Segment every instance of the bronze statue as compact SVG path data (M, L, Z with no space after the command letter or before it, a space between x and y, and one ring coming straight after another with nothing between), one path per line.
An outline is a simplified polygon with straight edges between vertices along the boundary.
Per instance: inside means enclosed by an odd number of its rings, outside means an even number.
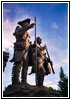
M28 18L22 21L20 21L17 23L21 26L17 26L15 31L13 35L15 36L16 40L16 42L14 44L14 55L12 60L10 61L13 62L14 62L12 72L12 84L19 84L20 83L19 78L19 76L21 68L22 68L21 78L21 82L25 84L27 83L27 77L28 63L29 59L28 58L28 54L30 43L30 36L28 32L27 31L32 28L34 28L35 23L34 25L34 23L30 24L30 19Z
M36 58L35 52L35 48L37 45L37 84L35 85L37 85L40 86L38 85L42 86L43 84L43 83L45 72L44 65L43 67L44 61L44 57L45 59L44 54L45 56L44 51L46 49L45 45L44 47L40 47L42 46L40 45L42 41L40 37L37 37L37 43L36 45L34 41L34 44L32 46L32 56L33 62L32 73L35 72L36 74L36 61L34 60L36 60L35 56Z
M36 59L35 48L37 45L37 84L35 85L39 86L43 86L44 76L50 74L51 73L51 69L49 65L49 63L52 64L52 62L48 57L47 59L45 52L43 51L47 49L47 46L42 46L44 47L41 46L42 40L40 37L37 37L37 43L36 45L35 41L33 45L31 45L31 49L32 53L31 52L32 56L32 60L33 60L32 66L33 64L31 72L29 75L33 73L36 73Z
M16 41L14 44L14 52L13 59L9 61L14 62L12 72L12 84L20 84L19 77L20 71L22 67L21 78L21 82L26 85L27 83L27 72L29 64L31 67L32 65L32 69L30 74L35 73L36 73L36 85L39 86L43 86L44 79L45 75L47 75L51 73L51 69L52 67L53 74L55 73L53 67L53 63L50 58L47 48L47 46L46 45L42 47L41 45L42 41L43 40L39 37L36 38L36 15L35 18L35 23L30 24L30 19L28 18L22 21L20 21L18 22L19 26L17 26L14 33L13 32L14 37L15 35ZM35 25L35 40L33 46L30 41L30 36L28 32L27 31L32 28L34 28ZM48 57L47 57L45 52L43 51L46 50ZM51 64L51 68L50 67Z

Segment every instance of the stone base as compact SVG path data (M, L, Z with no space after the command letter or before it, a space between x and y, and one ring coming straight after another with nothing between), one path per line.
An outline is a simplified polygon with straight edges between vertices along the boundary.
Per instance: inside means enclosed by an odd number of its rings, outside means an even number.
M20 84L18 85L9 85L3 93L3 97L61 97L60 93L56 92L57 93L52 92L48 92L48 91L47 87L41 86L27 85Z

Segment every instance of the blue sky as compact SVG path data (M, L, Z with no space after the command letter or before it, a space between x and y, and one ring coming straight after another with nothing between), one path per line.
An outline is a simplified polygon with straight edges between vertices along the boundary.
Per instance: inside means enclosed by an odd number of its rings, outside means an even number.
M3 50L4 50L11 53L10 54L9 61L12 58L13 54L13 44L15 41L15 37L13 36L13 32L14 32L17 25L17 22L24 19L28 17L31 18L31 22L34 22L34 17L37 16L37 36L39 36L41 37L43 42L42 45L43 46L46 42L50 56L54 64L54 68L56 73L55 75L52 74L45 77L44 84L46 86L50 86L56 89L58 89L57 83L58 85L59 77L60 67L62 66L66 75L68 76L68 4L66 3L3 3ZM13 65L8 61L6 70L5 71L3 77L4 77L3 82L4 87L11 83L11 77L12 67ZM31 84L35 84L35 76L33 75L29 76L28 74L28 82ZM35 38L34 35L35 34L34 29L30 29L29 32L31 37L31 41L33 42ZM30 71L30 67L29 70L27 71ZM54 81L53 79L54 77Z

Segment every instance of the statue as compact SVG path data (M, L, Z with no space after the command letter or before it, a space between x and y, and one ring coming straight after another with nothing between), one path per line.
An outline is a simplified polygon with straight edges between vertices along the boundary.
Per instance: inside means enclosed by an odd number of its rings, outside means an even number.
M5 70L6 64L8 60L9 57L9 53L8 53L4 51L3 52L3 73Z
M20 21L18 22L19 26L17 26L14 33L13 32L14 37L15 35L16 41L14 44L14 55L12 60L9 61L14 62L12 72L12 84L20 84L19 77L20 71L22 67L21 78L21 82L26 85L27 83L27 74L28 66L31 65L32 67L31 73L29 74L34 73L36 73L36 85L39 86L43 86L43 83L45 75L47 75L51 73L51 69L52 67L53 74L55 73L53 67L53 63L50 58L47 48L47 46L46 45L42 47L41 45L42 41L43 40L39 37L36 37L36 15L35 18L35 23L30 24L30 19L28 18L22 21ZM34 28L35 25L35 40L33 46L32 43L30 41L30 36L28 32L27 31L32 28ZM46 55L44 51L45 50L46 50L48 57L46 57ZM50 62L50 66L49 64ZM51 64L51 68L50 67Z
M13 62L14 62L12 72L12 84L19 84L20 83L19 78L19 76L21 68L22 68L21 78L21 82L24 84L28 83L27 82L27 77L28 63L29 59L28 58L28 54L30 43L30 36L28 32L27 31L32 28L34 28L35 23L34 25L34 23L30 24L30 19L28 18L22 21L20 21L17 23L21 26L17 26L15 31L13 35L15 36L16 40L16 42L14 44L14 55L12 60L10 61Z
M43 51L47 49L47 46L46 45L42 47L41 45L42 41L43 40L39 37L37 37L37 43L36 45L35 41L33 45L31 45L32 55L32 61L33 59L32 63L33 61L32 66L33 64L32 68L31 73L28 74L31 75L32 73L36 73L37 75L37 84L35 85L39 86L43 86L44 79L45 75L47 75L51 73L51 69L48 63L53 64L49 57L47 59L45 52ZM36 71L36 60L35 47L37 47L37 74ZM53 71L53 70L52 69L52 71Z

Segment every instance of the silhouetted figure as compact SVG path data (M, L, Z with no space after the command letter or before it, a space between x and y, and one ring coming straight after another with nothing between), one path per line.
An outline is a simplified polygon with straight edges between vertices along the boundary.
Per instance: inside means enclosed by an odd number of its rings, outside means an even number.
M9 53L5 52L3 52L3 73L5 70L6 64L8 60L9 56Z

